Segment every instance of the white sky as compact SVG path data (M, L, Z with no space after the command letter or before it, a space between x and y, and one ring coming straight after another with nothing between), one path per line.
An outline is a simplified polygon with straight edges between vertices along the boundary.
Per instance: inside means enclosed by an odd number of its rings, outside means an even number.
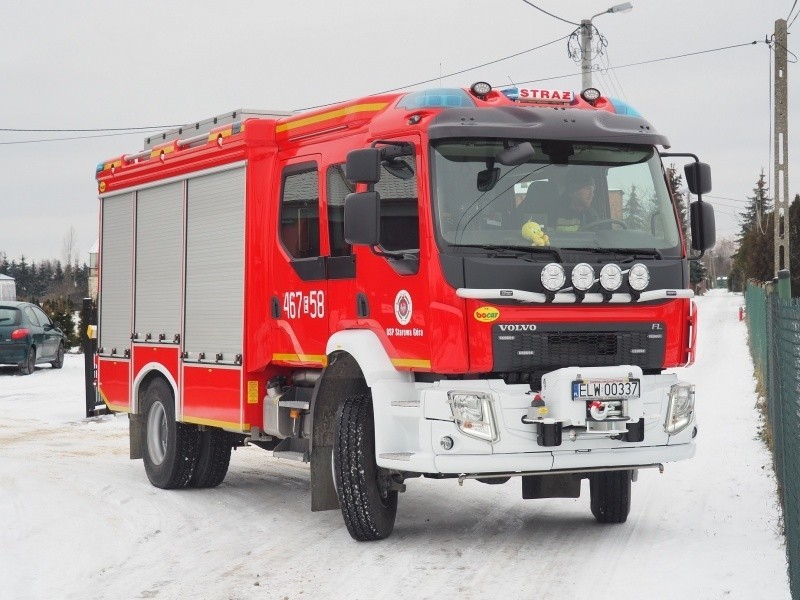
M0 128L47 129L119 128L188 123L239 108L292 110L370 94L447 74L526 50L570 33L575 27L550 17L517 0L406 0L392 3L369 0L293 0L289 2L181 0L128 2L7 0L0 11L4 25L0 45ZM794 0L729 1L721 0L634 0L632 13L602 15L593 22L608 41L606 57L615 66L757 41L757 45L615 70L613 75L595 75L595 85L609 95L624 97L672 141L672 151L693 152L712 165L714 195L737 200L709 199L717 209L718 238L735 234L739 229L735 215L754 186L762 166L771 178L770 104L770 51L763 40L774 31L774 20L788 17ZM54 142L14 144L7 143L90 133L0 133L0 250L17 259L22 254L34 259L62 257L64 236L74 226L80 258L84 260L97 235L97 206L94 170L100 161L142 149L143 134ZM482 79L496 85L575 73L540 85L580 90L579 68L567 55L565 41L546 48L441 81L444 86L467 85ZM616 0L532 0L535 4L569 21L579 21L609 8ZM800 129L790 110L798 101L800 72L789 64L790 158L800 157ZM789 199L800 191L800 167L790 174Z

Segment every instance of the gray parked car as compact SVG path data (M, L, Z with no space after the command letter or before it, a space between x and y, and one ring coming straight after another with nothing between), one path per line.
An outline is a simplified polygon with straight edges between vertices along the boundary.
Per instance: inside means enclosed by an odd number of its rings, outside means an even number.
M66 339L59 323L55 323L35 304L13 301L1 301L0 306L0 364L14 364L18 366L20 375L30 375L37 364L50 363L54 369L63 367Z

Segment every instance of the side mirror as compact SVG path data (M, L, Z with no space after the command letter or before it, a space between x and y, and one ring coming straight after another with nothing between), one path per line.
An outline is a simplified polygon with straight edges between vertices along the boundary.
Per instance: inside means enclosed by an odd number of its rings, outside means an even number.
M715 219L713 208L708 202L696 201L690 204L690 219L692 240L691 245L693 250L704 251L713 248L716 242Z
M706 194L712 190L711 174L709 165L701 162L687 163L684 168L687 185L691 193L698 195Z
M380 169L381 153L379 149L375 148L358 149L351 151L347 154L346 169L346 177L349 181L357 183L374 184L380 180Z
M346 196L344 210L344 235L346 243L354 245L367 245L371 247L379 244L380 238L380 195L374 191L353 193ZM348 171L349 169L349 155L348 157Z

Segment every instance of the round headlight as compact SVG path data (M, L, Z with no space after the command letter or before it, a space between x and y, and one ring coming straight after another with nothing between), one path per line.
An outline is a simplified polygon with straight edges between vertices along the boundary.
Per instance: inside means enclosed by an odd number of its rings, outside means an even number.
M617 264L607 264L601 269L600 276L600 282L603 288L608 291L615 291L622 285L622 270Z
M580 263L572 269L571 280L574 288L580 291L586 291L594 284L595 278L594 270L588 263Z
M631 267L628 278L629 278L629 284L632 289L638 291L643 291L648 286L650 277L648 268L644 264L638 263Z
M487 95L492 91L492 87L489 83L485 82L477 82L471 85L471 90L473 94L479 97L483 97Z
M565 272L563 266L557 263L550 263L543 268L541 275L541 281L544 288L551 292L555 292L562 288L566 280Z
M587 88L581 92L581 97L586 101L591 104L598 100L601 95L600 91L595 88Z

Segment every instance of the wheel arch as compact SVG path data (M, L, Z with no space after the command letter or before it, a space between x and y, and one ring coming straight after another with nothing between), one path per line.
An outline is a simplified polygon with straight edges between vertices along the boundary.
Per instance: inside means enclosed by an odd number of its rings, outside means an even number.
M177 383L172 375L161 363L151 362L143 366L135 378L132 385L131 404L131 413L136 414L141 414L141 402L148 385L154 380L158 378L163 378L172 389L176 419L180 414L178 407L178 400L179 396Z

